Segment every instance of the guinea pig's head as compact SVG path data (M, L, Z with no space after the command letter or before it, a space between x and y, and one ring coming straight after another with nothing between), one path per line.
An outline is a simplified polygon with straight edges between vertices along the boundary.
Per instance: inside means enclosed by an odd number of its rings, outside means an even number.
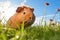
M21 18L24 22L25 20L25 25L29 26L29 25L33 24L35 20L35 16L33 12L34 10L34 8L32 8L25 6L21 6L23 7L18 7L16 10L16 14L18 14Z

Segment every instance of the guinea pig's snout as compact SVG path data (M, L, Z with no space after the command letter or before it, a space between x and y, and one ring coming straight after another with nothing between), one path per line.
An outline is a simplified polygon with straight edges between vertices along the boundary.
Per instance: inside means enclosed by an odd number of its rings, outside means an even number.
M25 21L24 24L31 23L32 21L32 17L29 17L29 21Z

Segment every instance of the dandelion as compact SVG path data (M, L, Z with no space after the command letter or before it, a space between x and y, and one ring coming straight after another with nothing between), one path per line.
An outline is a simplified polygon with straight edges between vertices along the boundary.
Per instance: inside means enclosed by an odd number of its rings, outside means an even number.
M53 16L53 20L54 19L57 13L60 12L60 8L59 7L56 11L55 15Z
M53 19L50 19L50 21L53 21Z
M53 19L50 19L50 21L53 21Z
M47 2L45 3L46 7L44 11L45 13L44 14L46 15L47 6L49 6L49 3ZM44 15L42 19L44 18L45 19L44 22L46 26L46 17Z
M50 19L50 27L52 25L53 21L53 19Z
M60 12L60 8L58 8L57 11Z
M44 4L47 6L49 6L49 3L47 2Z
M56 23L52 23L52 26L56 25L54 24Z

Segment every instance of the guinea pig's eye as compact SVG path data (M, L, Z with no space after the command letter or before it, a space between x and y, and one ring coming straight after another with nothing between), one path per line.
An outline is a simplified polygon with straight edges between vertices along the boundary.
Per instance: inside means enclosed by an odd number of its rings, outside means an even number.
M25 13L26 12L22 13L25 14Z

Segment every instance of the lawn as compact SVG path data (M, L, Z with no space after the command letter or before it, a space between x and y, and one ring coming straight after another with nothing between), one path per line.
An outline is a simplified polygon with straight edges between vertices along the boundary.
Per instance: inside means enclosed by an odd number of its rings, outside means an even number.
M8 27L2 24L1 23L0 21L0 40L60 40L60 26L56 26L56 25L52 27L53 26L32 26L25 28L24 27L24 23L22 23L21 28L15 29Z

